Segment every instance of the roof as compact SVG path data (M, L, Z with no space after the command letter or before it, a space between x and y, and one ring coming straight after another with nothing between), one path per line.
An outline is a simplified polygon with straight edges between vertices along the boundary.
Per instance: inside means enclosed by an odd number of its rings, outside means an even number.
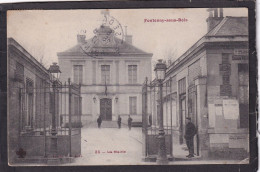
M152 54L144 51L140 49L125 41L114 36L114 31L107 26L101 26L97 31L97 35L87 40L86 39L84 43L79 43L71 48L66 50L62 52L59 52L58 55L85 55L91 53L103 52L100 54L103 55L108 55L112 53L112 54L116 52L118 55L127 54L131 54L138 55L136 54L143 55L147 55L152 56ZM110 40L108 45L102 45L102 39L107 35L111 36ZM89 48L84 48L84 46L86 46ZM98 41L93 41L93 40L97 40Z
M206 36L229 36L244 35L248 35L248 17L230 17L228 16L224 18L223 19L219 24L206 34Z
M195 51L200 47L204 45L204 43L226 42L233 42L240 41L238 42L244 41L248 41L248 17L232 17L228 16L224 18L223 18L214 28L207 33L195 43L185 52L168 67L167 72L167 73L171 71L173 67L177 66L177 65L185 59L193 52Z
M35 67L37 67L42 71L43 71L47 74L49 75L49 73L47 69L34 57L15 40L15 39L11 37L7 39L7 42L8 46L12 46L16 48L16 49L22 53L23 53L23 56L22 57L26 59L32 63L33 63ZM10 51L9 49L8 51Z
M125 53L142 54L150 54L146 52L128 43L117 38L115 38L116 44L117 46L118 44L119 53ZM77 53L86 54L86 52L91 52L91 49L89 49L86 51L84 51L81 45L82 44L78 44L74 46L73 47L66 50L60 53ZM91 41L93 38L90 39L85 41L88 42L93 42Z

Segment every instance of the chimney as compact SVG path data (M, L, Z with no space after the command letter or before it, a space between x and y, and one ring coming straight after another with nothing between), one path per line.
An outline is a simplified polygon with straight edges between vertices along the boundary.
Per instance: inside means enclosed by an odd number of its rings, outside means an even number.
M127 43L132 45L132 35L125 35L125 42L127 42Z
M223 18L223 8L220 8L219 11L219 15L218 13L218 9L216 8L210 8L212 9L207 9L208 13L209 11L209 16L206 21L207 21L207 30L208 32L217 26ZM214 15L213 17L213 13L214 11Z
M127 35L127 26L125 26L125 42L131 45L132 45L132 35Z
M77 37L77 41L80 45L81 44L85 43L85 39L86 37L87 36L78 34Z

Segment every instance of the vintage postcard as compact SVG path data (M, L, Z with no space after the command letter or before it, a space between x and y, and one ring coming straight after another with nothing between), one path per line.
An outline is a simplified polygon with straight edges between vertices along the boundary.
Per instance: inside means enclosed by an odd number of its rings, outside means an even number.
M248 164L250 152L249 147L249 21L247 8L170 8L140 9L82 9L60 10L7 10L8 86L8 160L10 166L38 166L55 165L78 166L107 165L169 165L192 164Z

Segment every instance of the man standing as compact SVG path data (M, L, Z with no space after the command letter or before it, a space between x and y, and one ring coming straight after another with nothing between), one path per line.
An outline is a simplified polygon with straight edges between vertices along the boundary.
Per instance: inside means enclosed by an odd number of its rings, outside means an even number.
M117 120L118 124L118 127L120 130L121 126L121 118L119 114L118 118L118 122Z
M100 115L97 120L98 126L99 129L101 126L102 120L101 115Z
M128 123L129 130L131 130L132 120L132 118L130 116L129 114Z
M149 126L152 126L152 115L149 115Z
M189 117L187 117L186 120L185 133L184 138L185 136L187 146L189 151L189 155L185 156L189 158L194 157L194 140L193 140L196 133L196 129L195 125L191 122L191 118Z

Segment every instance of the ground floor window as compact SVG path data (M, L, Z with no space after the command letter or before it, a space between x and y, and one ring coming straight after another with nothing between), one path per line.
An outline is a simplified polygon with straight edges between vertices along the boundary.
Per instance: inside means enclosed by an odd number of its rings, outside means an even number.
M31 127L33 127L33 105L34 107L33 98L33 82L32 80L27 78L26 81L26 98L25 96L26 100L25 108L26 114L25 112L26 118L25 116L26 123L25 121L26 126Z
M129 114L137 114L137 97L129 97Z

